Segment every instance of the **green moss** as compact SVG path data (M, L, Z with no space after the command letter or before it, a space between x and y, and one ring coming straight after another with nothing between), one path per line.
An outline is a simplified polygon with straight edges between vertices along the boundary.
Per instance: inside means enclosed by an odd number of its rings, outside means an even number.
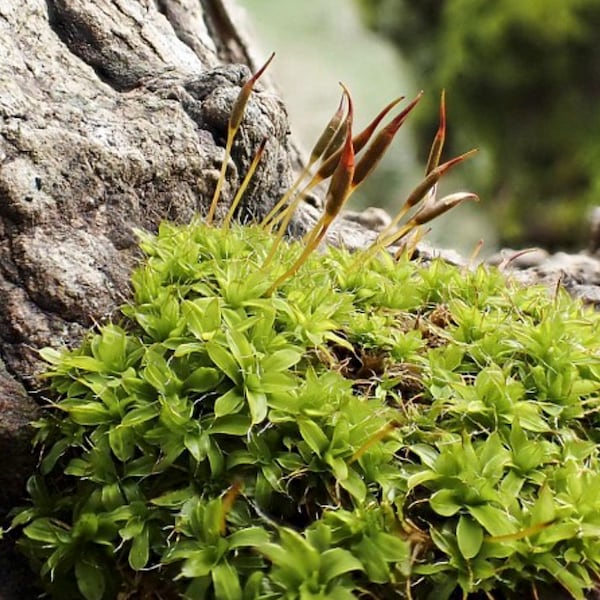
M472 273L440 262L425 265L380 254L359 265L356 257L336 248L310 257L300 271L269 296L270 285L293 264L302 248L282 243L277 259L261 269L273 239L256 227L224 229L163 224L157 236L143 235L141 244L147 258L132 277L133 297L119 319L91 333L79 349L42 352L51 365L48 375L56 402L37 426L43 461L28 485L32 503L15 518L15 525L24 525L22 544L53 597L96 600L120 597L249 599L262 598L449 598L483 591L496 598L521 597L543 584L562 586L576 599L593 584L600 565L600 512L597 417L600 400L600 317L563 294L509 285L497 271L481 267Z

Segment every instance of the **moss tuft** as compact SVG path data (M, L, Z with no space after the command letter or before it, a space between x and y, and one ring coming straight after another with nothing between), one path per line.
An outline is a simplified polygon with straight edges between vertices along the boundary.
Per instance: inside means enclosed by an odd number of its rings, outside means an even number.
M183 227L163 223L157 236L143 235L140 243L147 258L132 277L133 297L118 322L99 327L76 350L44 350L56 403L36 425L43 461L28 485L32 503L16 516L14 525L24 526L22 544L54 598L175 598L256 599L379 598L522 597L548 585L563 588L576 599L594 585L600 565L600 485L598 423L600 379L600 317L561 293L551 298L545 289L513 287L495 270L481 267L472 273L440 262L425 265L380 253L360 260L337 248L310 257L297 273L269 295L273 283L294 264L303 246L281 242L276 259L263 267L274 237L257 227L219 229L197 224Z

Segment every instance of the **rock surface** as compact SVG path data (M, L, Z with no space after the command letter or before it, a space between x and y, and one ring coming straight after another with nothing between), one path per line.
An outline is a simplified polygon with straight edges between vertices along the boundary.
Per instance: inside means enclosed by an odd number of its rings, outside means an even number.
M600 254L586 250L573 254L559 252L552 254L538 248L528 250L517 251L506 249L491 258L488 262L497 266L512 277L524 285L543 284L550 288L564 287L573 297L578 298L587 304L600 309Z

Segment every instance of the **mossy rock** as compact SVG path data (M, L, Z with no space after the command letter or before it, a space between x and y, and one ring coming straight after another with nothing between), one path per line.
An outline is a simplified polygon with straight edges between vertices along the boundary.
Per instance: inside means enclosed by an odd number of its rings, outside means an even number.
M521 598L561 589L578 599L594 587L600 566L600 482L597 423L600 404L600 316L558 291L512 285L497 271L483 266L471 271L436 262L425 264L380 253L374 257L332 248L310 257L297 274L273 289L273 284L301 253L301 245L282 243L274 261L263 265L274 238L257 227L212 228L198 224L182 227L163 223L157 236L141 236L146 259L132 277L133 298L109 324L97 328L77 350L44 350L54 397L47 415L36 424L44 458L28 485L32 503L15 517L15 526L24 526L22 544L53 598L98 600L117 598L214 598L218 600L352 598Z

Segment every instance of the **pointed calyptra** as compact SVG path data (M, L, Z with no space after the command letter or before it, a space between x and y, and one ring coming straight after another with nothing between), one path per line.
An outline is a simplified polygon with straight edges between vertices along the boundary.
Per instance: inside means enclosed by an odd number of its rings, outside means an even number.
M409 210L424 199L430 190L434 187L444 174L448 172L451 168L473 155L478 150L474 149L450 160L445 163L434 168L413 190L405 201L401 209L386 228L379 234L371 246L355 260L353 268L357 268L368 259L373 256L382 249L392 244L402 238L419 224L411 220L395 232L394 229ZM453 206L449 206L445 209L448 210Z
M478 201L479 197L476 194L464 192L459 192L445 197L439 200L426 203L420 208L410 220L397 231L383 241L382 245L387 246L397 242L412 230L420 226L433 220L451 209L468 200Z
M420 100L423 94L421 91L414 100L398 115L379 132L361 157L356 166L353 183L353 187L357 187L375 168L385 153L397 133L409 114Z
M274 58L275 54L273 52L264 64L242 87L235 101L231 111L228 123L228 130L225 151L225 155L222 162L221 169L209 210L206 217L206 223L211 225L214 216L224 181L228 161L231 155L231 150L233 141L242 121L247 103L255 84Z
M338 164L333 174L329 188L326 195L325 204L325 212L333 217L337 215L343 206L347 199L351 188L355 169L355 151L352 137L353 105L351 97L349 92L345 86L341 84L348 99L348 114L345 122L346 136L344 144Z
M478 201L479 197L475 193L461 192L457 192L431 203L426 204L416 213L411 221L416 225L421 225L431 221L452 208L468 200Z
M341 84L348 99L348 113L346 121L346 138L335 170L331 178L325 199L324 215L305 239L308 248L314 243L313 249L317 245L324 235L331 223L339 213L347 200L352 190L352 181L354 176L355 158L352 136L353 106L350 94L346 87Z
M409 210L425 198L428 193L450 169L474 154L478 150L474 149L446 162L439 166L436 166L412 191L404 202L402 207L389 224L379 235L376 243L377 247L386 247L390 242L386 242L386 238L393 230ZM392 234L395 240L395 234Z
M353 139L353 148L355 155L359 153L369 141L380 123L387 114L400 102L405 98L402 96L393 100L381 110L369 124L358 134ZM314 184L315 185L332 175L339 161L342 150L338 149L335 153L328 157L318 170L313 180L316 180Z
M247 102L256 83L263 74L273 60L275 53L273 52L266 61L250 78L242 87L232 109L229 122L229 129L234 131L234 134L239 127L243 118Z
M341 134L345 133L344 128L343 124L325 151L323 157L323 162L311 179L300 192L289 209L294 211L301 199L305 197L308 192L317 185L326 179L332 176L339 162L342 151L342 148L336 148L337 144L336 141ZM393 100L381 110L369 124L358 134L352 139L353 149L355 156L368 143L379 124L392 108L405 98L402 96ZM306 167L303 172L290 191L278 203L263 222L263 224L271 225L275 224L285 217L280 215L273 219L272 217L275 213L291 195L291 191L295 190L299 182L307 172Z
M348 100L348 113L346 119L346 126L347 130L346 139L336 168L332 176L326 196L324 213L310 233L305 238L305 248L292 267L276 280L267 293L269 295L285 280L294 275L318 245L324 236L332 222L339 213L347 200L352 190L352 181L354 173L355 163L354 150L352 140L353 103L349 92L345 86L341 84Z
M446 115L445 94L445 90L442 90L440 102L439 117L439 126L433 141L428 158L426 169L426 175L439 165L439 163L445 142L446 130Z
M289 207L276 217L277 214L292 196L315 162L335 143L335 139L340 131L344 131L342 124L345 95L342 95L339 106L333 115L314 146L311 152L307 163L293 184L273 207L262 221L261 224L265 229L270 229L277 223L283 219L287 219L288 223L291 218L291 214L299 203L302 196L302 191ZM287 224L280 226L286 228Z
M219 528L221 535L225 535L226 531L226 520L227 516L231 511L235 501L242 491L243 489L243 484L241 480L237 480L228 488L222 500L220 520L220 526Z
M409 195L405 202L406 207L413 207L426 196L427 192L452 168L467 159L477 152L477 149L473 149L440 165L432 169L420 183L413 190Z
M319 159L330 146L332 142L340 130L344 119L344 106L345 94L343 94L338 107L336 111L319 137L312 150L309 159L308 164L311 165Z

